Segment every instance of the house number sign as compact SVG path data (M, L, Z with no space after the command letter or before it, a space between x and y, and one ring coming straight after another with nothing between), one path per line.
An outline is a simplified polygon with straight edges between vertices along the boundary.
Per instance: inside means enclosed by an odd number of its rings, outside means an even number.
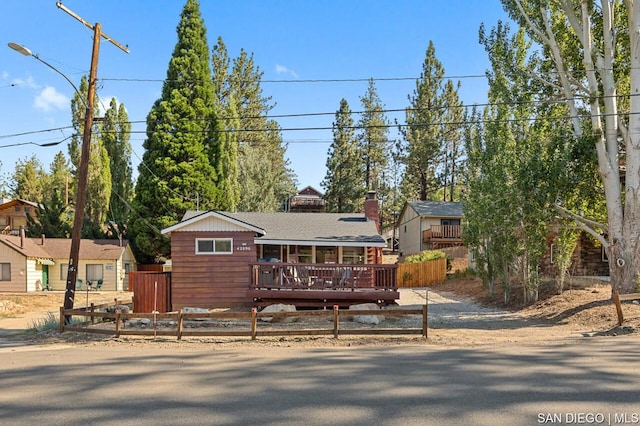
M251 251L252 249L252 247L250 246L236 246L236 251Z

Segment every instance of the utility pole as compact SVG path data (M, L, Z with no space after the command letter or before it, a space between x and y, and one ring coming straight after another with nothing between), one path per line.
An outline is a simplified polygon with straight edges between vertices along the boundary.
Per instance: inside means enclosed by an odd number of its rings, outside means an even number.
M101 32L101 23L92 25L64 6L60 0L55 5L94 31L92 55L88 83L87 98L81 152L81 156L78 175L78 182L73 226L64 302L64 309L73 309L78 272L80 247L83 217L85 201L91 138L92 132L95 93L100 41L104 38L128 54L128 49ZM70 316L64 318L66 323L70 322Z

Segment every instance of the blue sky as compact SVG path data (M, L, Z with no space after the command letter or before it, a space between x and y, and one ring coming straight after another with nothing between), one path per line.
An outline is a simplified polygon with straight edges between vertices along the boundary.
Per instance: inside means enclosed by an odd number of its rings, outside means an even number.
M344 0L200 0L210 47L221 35L232 58L238 56L241 48L254 55L255 64L264 72L262 90L276 105L271 115L330 113L325 115L276 118L282 128L327 128L323 130L286 130L281 134L288 145L287 155L301 188L310 185L322 190L321 184L326 172L325 163L332 136L330 129L341 99L345 97L353 111L361 111L360 98L366 93L367 79L374 78L380 99L388 110L405 108L421 71L429 40L433 41L447 76L462 83L460 95L465 105L486 102L486 80L474 76L483 75L488 66L486 54L478 42L478 28L484 22L488 29L506 18L499 0L372 0L368 1ZM90 66L93 32L58 7L55 0L3 1L0 21L0 175L12 174L17 160L36 155L47 169L57 151L67 152L66 142L53 147L41 147L30 144L11 147L7 145L29 142L41 144L59 141L71 134L69 104L74 88L59 75L33 58L23 56L6 46L10 41L22 44L63 73L77 85ZM177 39L175 31L185 0L64 0L65 6L92 24L99 22L104 33L130 49L129 55L105 41L101 42L98 69L98 93L107 105L112 96L126 105L134 132L131 137L134 174L143 154L144 122L153 102L158 99L169 61ZM404 113L390 112L386 118L404 122ZM316 80L349 80L338 82L320 82ZM390 138L397 137L396 130L390 130Z

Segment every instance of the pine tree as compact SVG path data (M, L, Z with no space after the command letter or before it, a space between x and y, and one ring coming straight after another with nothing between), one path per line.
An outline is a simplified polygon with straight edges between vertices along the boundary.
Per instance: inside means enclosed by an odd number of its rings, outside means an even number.
M154 104L147 118L147 137L143 145L145 150L139 169L134 201L135 212L130 223L134 246L141 261L155 261L170 254L169 240L158 233L158 229L172 225L179 221L186 210L196 208L207 209L216 208L218 197L216 167L211 162L217 150L217 127L214 109L214 95L205 26L196 0L187 0L177 28L178 40L169 63L166 80L163 85L161 97Z
M346 100L342 99L340 103L340 107L335 116L335 121L333 125L333 141L329 149L326 165L327 173L321 185L325 190L324 198L327 204L327 211L331 212L350 213L362 210L365 191L362 176L362 164L351 111Z
M267 115L273 107L270 97L264 97L260 83L263 73L255 64L253 57L242 49L239 56L232 61L232 67L229 76L229 98L234 102L241 128L239 143L239 171L244 188L238 207L242 211L275 211L282 207L283 202L295 193L295 179L285 156L286 146L282 141L279 125L273 120L268 119Z
M415 199L426 200L436 192L441 186L438 176L438 167L442 159L442 143L445 139L445 131L444 127L446 112L444 97L444 68L435 55L435 46L430 41L420 77L416 82L416 87L409 97L410 106L406 109L406 128L402 131L405 140L404 153L405 174L403 180L403 193L407 199Z
M374 80L370 78L366 93L360 99L364 111L358 123L360 131L358 136L364 169L364 184L367 190L379 190L383 174L388 164L388 160L390 156L390 151L388 143L388 133L389 123L384 113L384 107L377 93Z

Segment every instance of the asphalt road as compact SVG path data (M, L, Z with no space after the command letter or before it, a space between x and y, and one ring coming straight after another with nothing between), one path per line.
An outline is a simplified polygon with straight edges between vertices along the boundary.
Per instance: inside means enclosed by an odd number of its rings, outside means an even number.
M640 358L640 343L636 335L577 339L536 346L509 345L454 348L433 345L308 348L253 346L221 349L215 345L185 345L175 340L160 347L120 344L109 346L8 346L0 348L0 422L4 425L224 425L245 424L278 425L522 425L549 424L640 424L640 383L637 365Z

